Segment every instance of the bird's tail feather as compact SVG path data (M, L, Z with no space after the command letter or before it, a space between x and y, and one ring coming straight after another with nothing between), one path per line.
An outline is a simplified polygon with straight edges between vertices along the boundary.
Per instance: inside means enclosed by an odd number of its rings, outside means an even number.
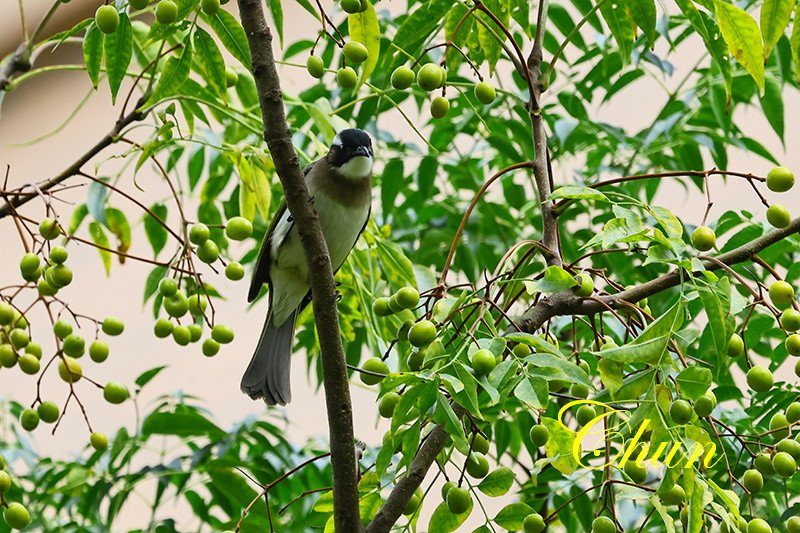
M295 322L298 313L296 311L279 326L274 325L271 311L266 321L255 352L242 378L241 385L241 390L253 399L263 398L268 405L285 405L291 401L290 380L290 361Z

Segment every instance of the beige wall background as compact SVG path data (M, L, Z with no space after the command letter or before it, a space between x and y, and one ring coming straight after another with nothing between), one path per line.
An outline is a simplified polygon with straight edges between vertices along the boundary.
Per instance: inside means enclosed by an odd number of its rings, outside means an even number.
M182 348L169 341L157 340L152 334L153 318L149 307L141 307L143 282L151 266L131 261L124 265L114 264L111 278L105 276L95 249L75 243L70 247L70 262L76 275L73 284L60 293L78 312L96 317L117 316L126 322L125 335L110 339L111 356L103 366L83 358L84 373L100 383L113 379L129 384L147 368L166 364L170 367L145 389L141 399L142 406L163 394L181 390L199 396L223 428L248 415L265 415L265 405L253 402L238 391L239 379L255 345L267 309L264 301L248 312L246 304L246 281L235 283L220 277L214 280L228 300L216 304L221 321L234 327L237 338L214 358L203 358L197 345ZM111 128L120 106L112 107L105 87L94 93L83 72L62 72L39 76L5 97L0 110L0 165L9 167L11 186L46 179L60 172ZM288 436L296 442L327 435L322 393L312 389L306 380L304 355L296 354L292 379L294 401L284 409L270 411L269 416L285 416ZM608 105L596 107L597 118L633 129L647 126L667 97L659 82L649 79L638 82ZM739 110L736 122L746 125L750 135L769 147L791 167L800 173L800 127L794 119L800 109L800 96L794 91L784 94L787 118L786 147L782 146L757 108ZM79 411L73 404L55 437L42 426L29 437L38 451L60 457L70 456L88 440L88 432ZM101 392L84 380L77 387L95 429L111 433L121 424L132 427L135 421L133 405L113 406L103 402ZM352 387L356 437L377 446L387 425L375 418L375 393L355 382ZM712 218L729 209L747 209L763 217L763 207L755 202L748 186L738 179L726 184L720 179L712 182L716 202ZM9 219L0 221L0 287L16 282L22 247ZM657 202L674 210L686 222L699 223L706 202L702 194L687 195L680 185L663 188ZM0 1L0 53L5 55L17 47L22 35L17 1ZM35 397L35 380L21 375L17 369L0 371L0 398L13 398L29 404ZM51 34L93 14L99 0L73 0L61 7L46 31ZM312 34L317 22L292 2L285 2L287 43ZM668 87L674 86L702 51L697 43L687 43L672 59L676 64L676 76L660 81ZM81 63L80 47L67 43L54 52L46 51L39 56L38 64ZM145 190L127 189L147 204L163 197L156 174L142 173L137 181ZM763 175L772 165L768 162L740 153L733 153L729 168ZM281 73L285 89L291 93L308 83L305 71L282 66ZM51 372L44 381L44 397L63 404L68 390ZM50 0L23 0L30 30L50 6ZM23 144L57 129L84 98L83 108L59 133L34 144ZM149 256L150 249L140 229L134 228L134 254ZM578 162L562 161L556 169L561 183L569 182ZM45 315L34 315L33 337L44 340L48 335ZM147 524L134 508L124 519L125 526L141 527ZM111 147L97 159L108 170L117 163L104 160L123 151L121 147ZM800 187L778 200L792 208L800 197ZM40 202L32 202L23 211L39 218L45 213ZM85 199L85 189L78 189L63 198L77 203ZM414 139L398 119L396 128L401 138ZM234 247L234 254L244 254L248 247ZM70 206L59 206L65 217L71 212ZM0 432L7 432L7 421L0 420ZM322 0L326 8L332 8L332 0ZM114 205L128 207L120 197ZM403 8L396 2L390 6L393 11ZM783 377L794 379L788 367ZM236 10L232 1L225 8Z

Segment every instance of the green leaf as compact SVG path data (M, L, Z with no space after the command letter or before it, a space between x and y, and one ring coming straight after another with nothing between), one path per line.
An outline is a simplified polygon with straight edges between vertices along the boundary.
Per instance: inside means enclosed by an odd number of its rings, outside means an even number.
M627 64L631 54L633 42L635 37L635 25L627 3L611 0L598 0L599 4L599 10L603 18L606 22L618 46L623 63Z
M122 253L127 252L131 245L131 229L126 217L122 211L116 208L107 208L105 212L106 220L106 225L111 232L116 236L118 241L117 246L117 250Z
M524 503L517 502L506 506L494 517L493 521L499 526L511 531L517 531L523 529L523 523L525 518L534 511L530 506Z
M607 196L598 190L589 187L581 186L562 186L553 191L550 197L551 200L564 199L587 199L603 201L608 201Z
M154 252L154 256L158 256L159 252L163 249L166 244L168 236L167 230L156 220L149 214L144 214L144 224L145 232ZM167 208L164 204L158 203L151 206L149 209L165 223L168 212Z
M106 221L105 214L105 204L108 194L109 189L102 183L95 181L91 181L88 187L86 204L89 212L95 220L105 225ZM104 183L109 181L109 178L98 178Z
M760 104L765 116L773 129L783 143L784 141L784 104L782 96L782 85L779 79L771 73L766 73L765 78L765 89L764 93L760 98Z
M575 471L578 467L578 463L573 454L573 447L576 434L564 425L560 420L556 420L548 417L541 417L541 423L545 425L549 432L549 437L545 447L547 456L554 459L552 465L558 470L565 475L569 475ZM511 529L520 529L518 528L508 528Z
M601 357L598 362L598 366L597 366L601 381L609 392L613 399L623 384L623 369L624 365L622 363Z
M715 353L719 361L727 355L727 343L730 336L726 325L728 316L730 311L730 285L729 278L723 276L717 284L713 285L698 285L698 294L705 310L708 321L707 328L714 342Z
M563 356L545 352L543 353L535 353L523 359L536 367L546 367L558 369L568 381L579 383L591 387L591 383L586 373L578 365L566 360Z
M763 94L764 88L764 49L761 32L755 20L745 11L722 0L715 0L715 12L723 38L727 44L730 52L754 79Z
M790 37L790 47L795 69L795 77L800 83L800 5L799 3L795 13L791 36Z
M786 29L789 23L794 5L796 0L764 0L760 13L760 28L763 36L764 50L764 55L763 60L765 63L771 52Z
M221 53L214 39L206 31L201 28L197 27L194 32L193 41L195 58L200 65L210 86L214 88L218 94L224 94L226 90L225 63Z
M453 2L449 0L432 0L426 3L421 4L419 8L404 19L393 40L393 45L399 49L405 51L413 56L418 48L438 27L442 18L453 8Z
M547 407L549 398L548 383L544 378L536 376L529 376L520 381L514 390L514 396L524 403L535 409L546 409Z
M284 35L283 27L284 15L281 0L269 0L269 6L272 17L279 36L280 45L283 49ZM369 2L370 8L371 6L371 2Z
M477 27L478 40L485 57L488 63L490 76L494 74L494 69L503 52L502 45L506 38L505 34L501 30L495 22L487 15L479 10L477 15L479 20ZM497 0L489 0L483 2L484 6L491 11L504 26L508 25L510 15L506 5Z
M88 214L88 208L85 203L78 206L74 211L71 216L70 221L68 225L67 232L70 235L74 234L79 228L81 224Z
M510 469L504 466L500 466L483 479L478 486L478 489L486 495L494 497L505 495L510 490L515 478L514 472Z
M111 263L111 251L107 251L111 249L110 243L102 225L96 221L92 221L89 225L89 231L93 242L103 248L97 248L105 269L107 275L110 275Z
M167 367L166 365L150 369L139 375L135 380L135 384L141 389Z
M251 57L248 43L246 35L238 20L225 10L220 9L214 16L203 15L203 17L211 27L219 38L225 48L249 70L251 69Z
M90 79L95 89L98 87L100 70L102 65L103 53L104 34L99 29L96 25L91 25L87 31L83 43L82 49L84 62Z
M530 295L535 292L554 293L568 290L578 285L578 283L573 275L557 265L551 265L545 271L542 279L528 282L526 282L526 287Z
M184 47L179 57L170 57L167 61L159 77L158 81L154 90L146 105L152 105L167 97L177 94L184 83L188 78L190 72L192 57L192 48L191 43L187 38L184 42Z
M380 42L381 32L379 23L372 2L366 2L367 9L362 12L348 15L348 24L350 39L365 45L369 53L368 59L363 64L361 68L361 74L357 85L355 91L367 80L374 70L378 62L380 53Z
M121 83L125 76L132 57L133 47L133 32L129 18L123 11L120 15L119 27L114 33L106 35L104 39L104 46L106 66L106 72L112 96L112 103L115 102Z
M697 366L689 366L679 373L676 380L679 385L682 395L692 400L695 400L704 394L708 389L712 381L712 374L709 369Z
M146 303L158 290L158 286L160 282L167 274L167 268L162 266L156 266L150 273L147 278L145 283L143 303Z
M180 412L171 413L167 412L157 412L150 414L142 423L142 434L146 436L151 435L172 435L182 437L206 435L213 438L221 438L227 433L194 410L185 409Z
M638 27L641 28L649 43L651 48L653 47L656 39L656 9L654 0L631 0L629 4L630 13L632 18Z
M439 504L431 516L430 522L427 530L433 532L451 533L457 530L469 516L473 510L474 502L470 498L469 506L465 512L457 515L452 513L447 506L445 502Z

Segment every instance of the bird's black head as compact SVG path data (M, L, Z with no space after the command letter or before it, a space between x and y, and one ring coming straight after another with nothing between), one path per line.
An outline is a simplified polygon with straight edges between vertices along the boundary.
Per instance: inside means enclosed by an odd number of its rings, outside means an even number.
M328 163L338 172L345 177L351 179L359 179L369 176L372 170L373 158L373 150L371 138L367 133L359 129L352 128L340 131L334 139L327 157Z

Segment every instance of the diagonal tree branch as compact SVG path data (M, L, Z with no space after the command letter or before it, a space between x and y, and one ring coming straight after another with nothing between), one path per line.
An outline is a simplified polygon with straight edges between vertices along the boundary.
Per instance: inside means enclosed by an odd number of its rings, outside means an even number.
M524 331L533 332L540 328L549 320L557 316L576 315L591 315L609 308L615 309L623 305L622 301L635 302L678 285L687 274L684 270L675 270L650 281L615 294L591 299L578 298L570 291L557 293L542 299L530 309L516 323ZM702 261L708 270L715 270L747 261L762 250L800 231L800 217L793 220L786 228L773 230L746 244L717 256L712 260Z
M310 199L297 154L293 146L291 132L286 121L281 90L272 49L273 36L266 23L261 0L237 0L243 27L246 33L252 57L252 70L258 91L264 126L264 136L284 191L287 206L296 224L309 267L315 320L320 346L329 426L334 492L334 523L336 531L356 533L363 530L359 512L358 485L349 383L341 338L332 268L326 242L321 231L317 214Z

